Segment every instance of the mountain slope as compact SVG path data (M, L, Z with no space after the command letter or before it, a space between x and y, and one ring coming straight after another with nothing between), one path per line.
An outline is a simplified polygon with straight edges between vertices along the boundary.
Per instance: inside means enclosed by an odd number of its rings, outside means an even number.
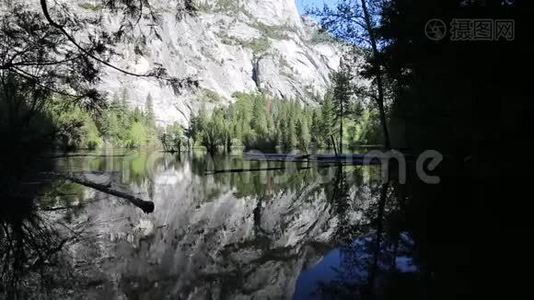
M154 100L154 108L157 120L160 125L176 122L186 123L190 115L204 105L208 107L228 103L235 92L263 92L278 98L288 99L293 98L309 103L316 101L316 96L324 93L329 83L329 74L339 66L339 48L324 35L320 34L313 22L300 18L293 0L276 0L270 1L252 0L198 0L198 15L178 19L172 8L172 1L152 1L154 10L159 14L158 24L154 24L147 18L142 19L134 34L137 38L119 42L114 50L118 53L113 62L126 69L138 72L146 72L158 64L162 64L172 76L180 77L191 76L199 81L199 89L182 91L178 94L170 87L151 79L135 78L107 69L100 87L112 95L128 95L129 105L143 108L149 92ZM104 26L111 31L119 29L121 17L104 13ZM94 8L81 1L76 8L89 14Z

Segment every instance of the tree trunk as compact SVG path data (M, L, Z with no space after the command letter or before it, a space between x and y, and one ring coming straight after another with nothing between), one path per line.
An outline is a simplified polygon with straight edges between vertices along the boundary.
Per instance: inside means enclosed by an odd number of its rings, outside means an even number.
M344 112L343 101L341 98L340 103L340 123L339 142L339 146L338 151L339 149L339 154L342 154L343 152L343 118Z
M338 155L337 147L335 139L333 135L330 136L332 145L333 146L335 155L338 156Z
M226 142L227 153L230 154L232 149L232 141L231 137L227 137L227 144Z
M385 111L384 102L384 93L382 77L379 70L380 66L377 66L377 81L378 91L379 95L377 100L379 108L380 120L383 128L384 138L385 148L387 149L391 149L391 145L388 127L387 126L387 119Z
M383 236L384 229L383 218L384 220L385 207L387 200L387 194L389 186L387 182L382 185L381 189L376 221L377 224L375 241L373 249L373 262L371 268L369 272L368 283L369 288L372 292L374 285L379 269L379 261L381 250L382 234Z
M384 142L386 150L391 148L389 132L387 125L387 119L385 111L384 102L384 84L383 79L380 68L381 66L381 60L377 45L376 40L374 36L371 21L371 17L367 7L366 0L360 0L364 16L366 29L368 33L370 42L372 48L374 59L372 62L375 73L378 92L378 97L376 100L378 105L380 117L381 124L383 129L384 137Z
M77 176L73 174L69 174L50 172L44 174L65 179L66 179L78 184L94 189L113 196L128 200L128 201L141 209L146 213L152 213L154 210L154 203L150 201L146 201L142 199L126 193L112 189L109 185L98 184L84 179Z

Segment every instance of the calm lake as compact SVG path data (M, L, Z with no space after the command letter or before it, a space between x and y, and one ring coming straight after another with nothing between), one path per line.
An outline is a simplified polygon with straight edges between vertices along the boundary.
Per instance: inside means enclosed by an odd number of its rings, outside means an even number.
M22 297L102 299L342 299L389 292L392 288L397 293L413 293L421 277L411 233L405 229L403 204L406 200L398 184L380 181L380 167L374 166L296 169L295 164L287 164L287 169L281 170L223 173L207 176L206 171L273 167L285 165L278 162L247 162L240 156L210 157L202 153L178 156L157 151L131 152L109 152L102 153L75 153L53 159L56 171L78 173L95 182L121 190L155 203L154 212L148 214L125 200L63 180L53 180L41 191L38 204L14 217L2 219L2 225L17 235L2 250L9 254L2 278ZM397 282L403 282L403 288L395 287Z

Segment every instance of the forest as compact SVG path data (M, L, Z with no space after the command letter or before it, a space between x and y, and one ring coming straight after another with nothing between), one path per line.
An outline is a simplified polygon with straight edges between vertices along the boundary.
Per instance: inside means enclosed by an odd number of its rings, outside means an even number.
M341 113L338 102L335 102L331 94L327 95L319 107L304 107L298 102L273 99L261 94L248 94L236 93L234 96L236 101L225 108L218 108L209 115L203 108L191 118L190 123L185 130L178 125L168 127L161 135L161 140L165 148L172 149L179 149L181 144L190 147L196 145L204 147L208 152L232 151L233 148L270 152L299 150L304 153L322 150L338 151L343 152L339 149L355 149L359 146L371 144L375 145L381 142L378 125L374 120L372 112L360 110L356 108Z
M360 11L342 8L355 7L353 1L340 1L338 7L312 10L310 14L317 16L326 30L340 40L357 45L367 57L366 66L357 74L373 81L366 91L350 86L351 75L342 71L335 75L330 93L319 101L321 108L300 107L261 95L236 95L236 103L211 113L201 111L191 116L188 126L183 126L181 135L192 139L193 144L215 149L241 145L247 148L279 146L286 150L294 147L304 150L311 148L340 148L340 135L342 147L352 148L359 144L381 144L385 147L420 149L434 147L449 151L471 152L477 149L464 149L470 137L476 136L478 141L490 139L494 132L500 132L497 139L509 133L513 136L525 128L524 124L515 126L525 119L520 115L525 111L508 106L518 122L488 122L488 118L501 116L503 111L490 111L500 106L495 103L504 90L511 93L515 103L524 103L518 84L509 77L493 76L499 66L502 74L511 74L516 56L507 53L524 53L528 47L519 47L520 41L495 43L488 54L485 44L476 43L469 44L431 41L415 29L424 22L429 11L442 11L446 16L483 13L491 10L503 19L517 11L515 3L503 7L499 4L488 4L480 8L476 2L459 6L442 4L414 5L403 1L372 5ZM105 43L78 45L67 32L67 25L60 25L49 16L45 1L40 1L46 17L25 10L18 3L12 6L14 13L5 15L2 30L2 61L1 130L4 137L3 152L30 141L35 149L55 143L64 148L94 148L104 141L112 141L119 146L139 146L157 135L148 99L145 109L132 109L123 117L126 107L120 103L126 95L104 95L90 87L90 83L98 80L99 67L117 68L97 56L106 49ZM198 84L191 78L170 78L163 68L131 76L152 76L177 87ZM402 12L414 7L414 22L404 25ZM477 73L490 59L495 65L490 72ZM360 15L370 23L350 24L351 17ZM209 132L203 127L210 122L218 125ZM137 7L118 1L135 14ZM445 137L435 133L446 128L450 134ZM41 132L53 127L56 137ZM74 48L60 49L61 44L74 43ZM435 95L432 86L440 87L444 91ZM372 15L381 16L382 22L376 23ZM351 25L362 26L360 30L349 30ZM279 122L288 114L292 114L287 122ZM71 113L62 115L64 104ZM24 53L14 50L26 46ZM405 53L406 43L410 43L409 52ZM371 99L371 103L362 102L362 98ZM71 89L78 90L78 94L70 93ZM50 57L56 51L60 57ZM473 59L474 53L484 53ZM333 13L342 10L346 15ZM74 27L77 20L69 20ZM193 9L186 5L184 11ZM160 136L166 131L159 129Z

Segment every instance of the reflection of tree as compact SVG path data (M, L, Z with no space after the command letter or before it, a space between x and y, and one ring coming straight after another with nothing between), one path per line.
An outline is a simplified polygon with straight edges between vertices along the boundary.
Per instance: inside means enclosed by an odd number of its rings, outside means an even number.
M66 275L65 260L62 251L65 245L78 236L78 232L68 229L67 233L63 233L37 212L32 200L20 200L18 204L7 208L3 208L0 214L0 297L5 297L9 299L28 298L33 288L37 289L40 280L43 289L58 283L60 276ZM61 272L50 272L50 268L61 266ZM66 285L66 281L61 279L61 284Z
M317 290L317 294L324 298L333 299L376 298L383 298L387 286L396 279L402 278L402 273L398 272L396 263L397 257L411 257L413 249L412 241L406 233L402 233L401 213L395 185L389 182L383 183L369 183L365 184L356 176L353 183L355 191L351 193L351 187L341 167L336 172L335 178L329 191L334 213L338 219L338 228L335 235L339 248L340 266L334 270L336 275L333 280L326 282L321 282ZM362 213L356 224L352 224L348 214L361 210ZM368 199L369 203L358 203L356 208L350 207L354 199Z
M336 170L332 188L331 195L329 198L332 204L333 215L338 217L338 226L334 237L336 241L342 245L350 244L353 237L351 233L352 230L348 214L350 207L350 195L349 186L342 166L340 165Z
M298 190L306 183L315 182L320 175L319 169L308 169L304 170L290 169L295 166L291 164L288 169L284 169L284 164L280 162L250 161L239 158L228 156L193 156L192 161L192 173L203 178L202 182L204 190L208 190L216 184L220 188L224 186L234 188L236 196L240 198L250 196L268 196L276 194L283 191L292 190ZM241 172L229 172L206 176L206 170L244 170ZM279 170L264 170L268 168L282 168ZM248 170L256 170L263 169L260 171L245 171Z
M374 264L379 285L381 276L394 265L395 249L405 249L402 242L395 248L389 226L397 213L392 186L386 187L377 183L365 183L362 175L352 176L353 167L333 169L333 179L326 184L317 179L319 171L314 169L283 173L276 172L250 173L247 180L240 174L202 175L209 162L197 156L196 161L179 161L173 156L163 155L157 158L154 184L165 183L155 188L156 200L186 199L191 202L165 208L186 207L174 215L156 213L154 220L155 234L144 234L142 229L129 229L139 221L137 214L123 210L107 213L108 205L99 205L85 211L98 216L105 215L119 226L104 226L95 224L88 233L123 227L121 232L133 236L138 247L129 247L130 240L120 238L109 243L99 235L90 235L73 245L76 261L94 261L96 265L76 265L75 274L82 274L99 286L118 283L120 291L112 290L134 298L142 294L154 298L179 292L179 297L203 298L196 291L209 287L220 291L220 295L254 295L260 298L267 293L292 293L294 286L293 280L304 266L311 265L336 242L340 248L342 263L337 271L338 277L322 286L320 293L329 299L331 295L353 296L366 291L371 270ZM52 268L63 254L58 250L43 267ZM95 291L94 286L81 285L72 289L76 294ZM244 163L227 157L227 161L214 161L217 167ZM100 242L105 251L99 248L88 254L94 244L86 243L86 238ZM70 209L74 203L55 201L46 207L53 208L59 205ZM167 220L177 220L158 227L161 215ZM49 229L58 236L57 242L50 243L60 246L62 233ZM108 261L107 252L121 259ZM376 233L379 221L383 222L381 234ZM183 198L170 196L177 191L184 194ZM222 218L213 222L214 217L223 214ZM100 277L100 270L110 275ZM195 167L200 173L189 173ZM234 202L242 203L243 207L235 206ZM353 173L362 174L360 168ZM45 274L55 274L48 269ZM66 194L73 191L62 189ZM218 193L224 197L211 196ZM161 259L162 264L153 264ZM248 199L235 199L242 196Z

